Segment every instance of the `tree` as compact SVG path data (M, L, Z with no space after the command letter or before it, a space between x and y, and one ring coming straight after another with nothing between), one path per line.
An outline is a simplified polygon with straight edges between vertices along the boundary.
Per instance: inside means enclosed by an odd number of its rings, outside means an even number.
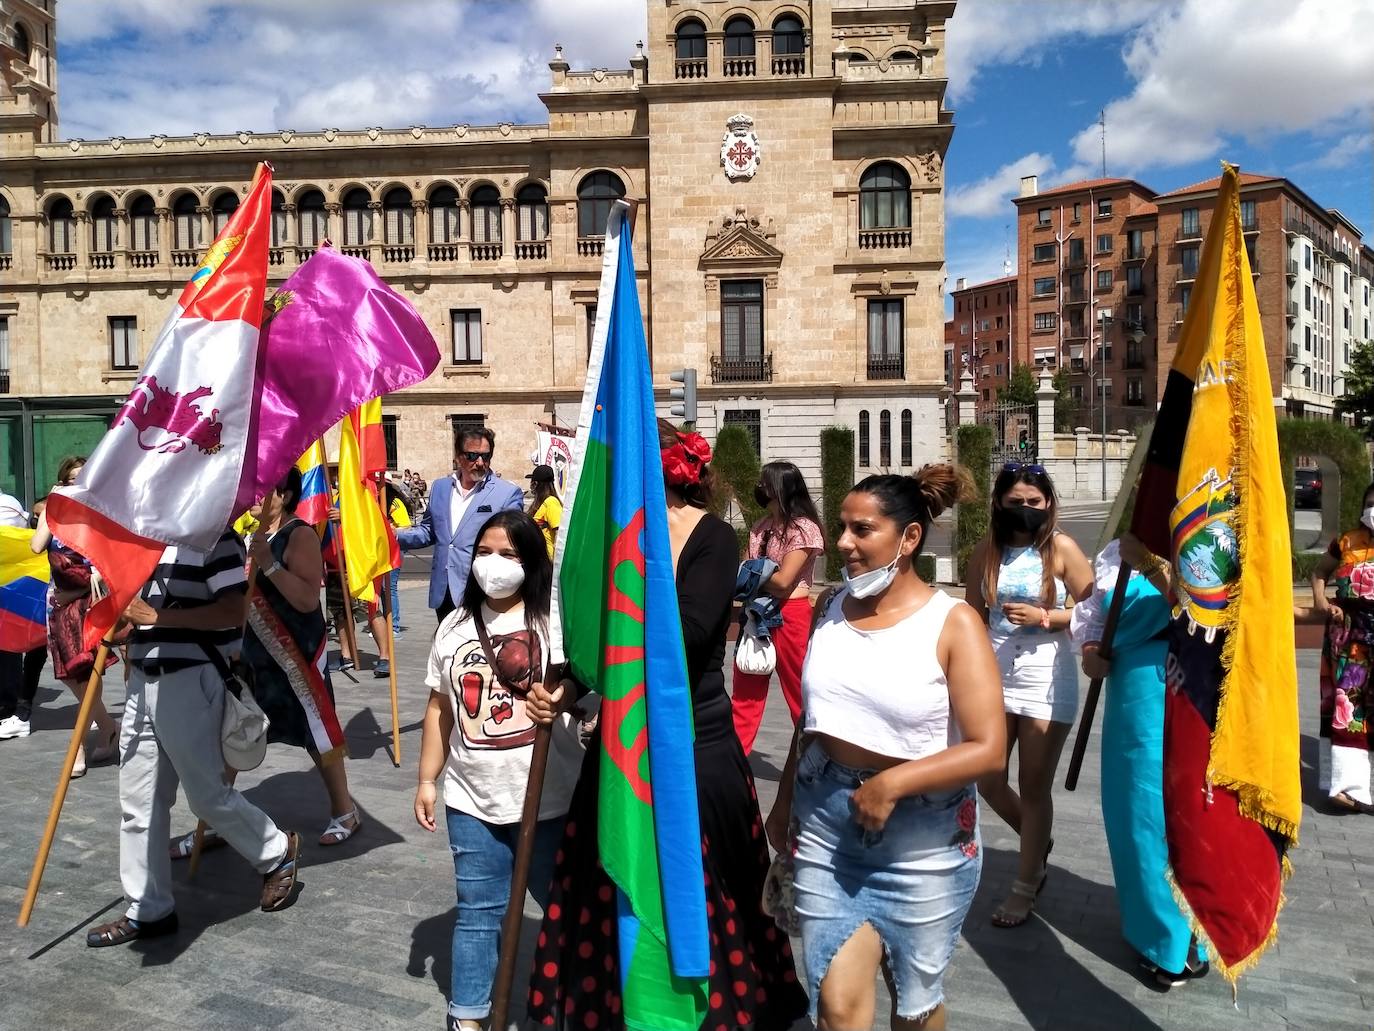
M1052 385L1057 392L1054 403L1054 426L1055 432L1066 433L1072 431L1072 426L1074 406L1069 394L1068 371L1060 367L1055 374L1052 380Z
M998 388L997 395L998 402L1034 406L1036 402L1036 378L1030 365L1023 363L1014 363L1007 386Z
M1357 425L1368 439L1374 440L1374 340L1367 340L1352 349L1348 368L1344 378L1344 395L1336 399L1335 405L1337 413L1353 416Z

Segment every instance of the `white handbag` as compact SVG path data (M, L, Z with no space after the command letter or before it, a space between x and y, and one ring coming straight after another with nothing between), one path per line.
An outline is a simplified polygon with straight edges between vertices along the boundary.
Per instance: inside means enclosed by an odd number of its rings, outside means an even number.
M777 663L776 647L770 640L756 635L753 631L755 624L751 614L740 634L735 651L735 666L742 673L764 676L769 676L775 671Z

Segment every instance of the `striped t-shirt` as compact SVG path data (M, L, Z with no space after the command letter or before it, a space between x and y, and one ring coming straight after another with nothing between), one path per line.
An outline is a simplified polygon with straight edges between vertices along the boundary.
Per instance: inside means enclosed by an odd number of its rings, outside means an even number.
M239 537L231 530L227 530L208 554L177 546L170 546L164 551L152 576L141 592L142 599L154 609L190 609L208 605L228 594L243 594L247 592L246 551ZM176 668L210 662L202 645L218 647L226 661L241 650L242 626L236 625L218 630L199 630L168 628L159 626L137 626L131 635L129 654L130 662Z

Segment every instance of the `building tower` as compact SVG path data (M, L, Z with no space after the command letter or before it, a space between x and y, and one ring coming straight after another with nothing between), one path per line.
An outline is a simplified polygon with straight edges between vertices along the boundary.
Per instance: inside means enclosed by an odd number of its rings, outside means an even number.
M0 0L0 142L0 156L17 156L31 152L35 143L58 140L55 0Z

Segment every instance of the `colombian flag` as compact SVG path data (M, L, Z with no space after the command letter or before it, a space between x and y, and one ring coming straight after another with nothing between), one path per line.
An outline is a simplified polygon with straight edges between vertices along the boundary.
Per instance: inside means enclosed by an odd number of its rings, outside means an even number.
M1301 812L1291 562L1286 512L1270 379L1254 286L1242 233L1237 169L1227 165L1222 176L1176 358L1170 370L1133 516L1132 531L1156 554L1173 556L1176 596L1166 671L1164 803L1171 874L1194 928L1225 975L1232 980L1256 961L1275 936L1289 849L1296 841Z
M50 565L46 554L34 554L30 548L33 532L26 528L0 527L0 651L21 653L44 645L47 639L46 618L46 595L50 580Z

